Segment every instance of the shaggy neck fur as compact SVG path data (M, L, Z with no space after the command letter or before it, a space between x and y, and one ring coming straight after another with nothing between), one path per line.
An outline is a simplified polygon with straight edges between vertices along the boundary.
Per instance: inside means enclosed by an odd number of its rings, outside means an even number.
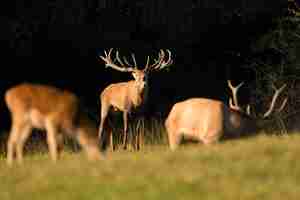
M141 87L139 83L135 82L134 81L133 86L131 89L131 99L133 103L134 107L137 107L142 105L146 99L148 90L147 84L145 87Z

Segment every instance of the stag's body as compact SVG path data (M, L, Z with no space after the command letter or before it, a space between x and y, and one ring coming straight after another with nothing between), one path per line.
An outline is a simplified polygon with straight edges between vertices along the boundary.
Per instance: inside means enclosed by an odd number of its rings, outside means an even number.
M244 112L239 106L237 100L237 91L242 84L234 88L229 81L229 86L233 92L235 106L230 100L230 106L228 106L221 101L204 98L191 98L175 104L172 108L165 122L165 126L168 134L169 144L171 150L175 150L180 143L183 137L189 139L200 141L207 145L218 142L223 137L238 137L242 135L247 135L259 131L262 127L258 124L256 119L252 118L249 113ZM269 110L265 113L264 117L268 117L273 111L275 102L279 94L284 88L286 86L282 86L278 91L277 88ZM286 103L286 100L285 100L278 111L282 110Z
M12 124L7 146L7 160L8 164L12 164L15 152L19 163L22 163L23 159L23 146L30 135L33 128L44 130L47 132L47 140L51 158L54 162L58 159L58 155L62 148L64 134L76 138L87 154L89 159L100 159L100 154L97 137L97 131L96 127L81 110L79 100L73 93L50 86L38 84L22 83L8 90L5 94L5 102L11 114Z
M144 98L146 95L146 88L142 87L134 81L130 81L126 82L116 83L110 85L106 88L103 91L100 96L101 102L102 107L107 108L113 107L115 109L127 112L132 110L132 108L136 108L140 107L145 100ZM113 94L115 93L116 91L118 95ZM105 113L105 110L101 111Z
M238 111L230 109L229 107L222 102L217 100L202 98L192 98L175 104L172 109L165 123L169 138L169 143L171 150L175 149L180 144L182 137L195 140L201 141L205 144L209 144L217 142L222 136L227 135L231 135L238 136L244 132L248 132L252 131L256 129L256 124L249 117L245 116Z
M138 69L134 55L132 54L133 61L134 63L134 67L131 66L125 58L124 61L127 66L125 67L124 63L119 57L118 50L116 54L116 58L119 63L119 66L112 61L111 56L112 49L104 54L107 57L99 56L105 63L106 67L110 67L116 70L123 72L130 72L135 79L125 82L115 83L111 84L105 88L102 92L100 96L101 106L101 119L99 127L99 136L104 144L106 140L108 135L102 137L105 121L110 110L114 109L123 112L124 133L123 140L123 148L126 149L127 143L128 116L128 115L140 109L146 101L147 97L148 89L148 75L150 71L155 70L160 70L172 64L171 55L170 51L168 51L169 55L169 59L165 62L165 53L161 50L159 54L159 58L153 65L149 66L149 56L147 59L147 63L144 69ZM112 139L112 131L108 131L110 136L111 146L114 150Z
M107 116L111 110L116 111L122 111L123 113L124 132L123 143L124 150L126 147L128 123L127 124L128 119L128 115L141 108L142 104L145 103L146 89L141 87L136 81L129 81L127 82L115 83L110 85L102 91L100 96L101 106L101 122L99 130L99 134L101 134L104 126L105 120ZM110 138L111 148L114 149L113 144L112 130L111 132L112 127L107 127L110 128L109 132ZM105 136L101 139L106 140Z

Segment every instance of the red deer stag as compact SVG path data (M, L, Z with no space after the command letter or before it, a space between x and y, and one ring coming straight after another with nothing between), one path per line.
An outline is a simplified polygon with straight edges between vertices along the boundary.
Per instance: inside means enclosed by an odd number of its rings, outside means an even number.
M126 149L127 143L127 139L128 115L135 110L139 109L142 104L146 101L148 86L148 74L153 71L159 71L169 66L174 62L171 58L171 52L167 49L168 55L167 61L165 57L165 52L162 50L159 51L158 59L154 63L150 65L149 62L149 56L147 57L147 61L144 69L138 69L138 68L134 54L131 55L134 65L129 64L125 56L123 61L120 59L118 50L116 53L116 60L119 64L114 63L111 57L112 51L114 49L110 49L108 53L104 51L106 57L100 56L100 58L105 62L105 66L116 70L122 72L130 72L134 79L127 82L123 82L111 84L105 88L102 92L100 96L101 104L101 121L99 127L99 136L100 140L105 141L107 135L102 137L104 125L105 121L110 110L112 108L123 112L123 133L124 131L123 140L123 148ZM112 140L112 133L110 130L109 136L110 134L111 145L113 145Z
M50 86L40 84L22 83L7 90L5 94L5 101L11 115L12 120L11 128L7 144L7 163L11 165L16 156L17 161L21 164L23 161L23 148L26 141L30 135L33 128L44 130L47 132L47 141L51 158L55 162L57 160L62 149L64 135L71 136L77 139L79 143L87 154L89 160L97 160L102 157L100 152L97 134L97 127L87 116L87 114L82 111L78 98L73 93Z
M180 143L183 137L189 139L200 141L207 145L217 142L221 137L225 137L229 135L236 136L247 133L255 133L261 128L258 123L258 119L255 119L250 116L249 108L248 106L247 113L242 110L237 101L237 92L243 83L239 84L237 87L233 87L230 81L227 82L233 94L233 103L231 97L229 107L221 101L204 98L191 98L175 104L172 108L165 122L165 126L168 134L169 144L171 150L175 150ZM280 89L275 89L275 93L273 96L269 109L263 114L263 119L269 117L274 110L276 101L279 95L287 85L283 85ZM286 105L287 99L285 99L280 108L276 111L280 112L284 107Z

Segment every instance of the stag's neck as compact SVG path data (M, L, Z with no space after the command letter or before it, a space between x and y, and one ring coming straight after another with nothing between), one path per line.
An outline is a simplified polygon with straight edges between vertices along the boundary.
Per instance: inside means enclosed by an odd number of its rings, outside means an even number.
M141 86L137 84L137 83L133 81L132 83L131 92L130 90L131 95L129 96L131 96L131 100L133 104L134 107L138 107L142 105L143 103L144 105L145 99L146 101L148 91L148 87L147 86L143 88L139 87Z

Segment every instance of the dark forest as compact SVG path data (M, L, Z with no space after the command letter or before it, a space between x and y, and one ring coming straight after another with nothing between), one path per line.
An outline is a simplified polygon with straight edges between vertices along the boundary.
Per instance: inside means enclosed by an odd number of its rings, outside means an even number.
M147 56L155 57L160 48L168 49L172 52L174 63L168 70L152 74L150 78L150 92L146 111L149 116L160 114L165 115L174 103L189 97L200 96L214 98L227 101L228 95L226 80L231 79L237 83L241 81L251 81L254 77L253 71L241 68L250 58L264 56L278 57L277 53L268 49L254 51L252 47L255 42L274 27L274 19L286 15L287 4L285 0L274 1L268 0L235 0L228 1L188 0L184 1L158 0L138 0L134 1L118 0L23 0L7 1L6 6L1 6L1 62L1 127L7 129L9 120L7 111L2 97L8 88L21 82L31 82L48 84L71 90L79 96L93 115L99 117L99 94L109 83L131 80L130 74L122 73L105 68L103 62L96 57L103 54L104 50L113 47L118 49L124 55L134 52L138 63L144 66ZM241 97L243 101L249 101L249 91L245 90Z

